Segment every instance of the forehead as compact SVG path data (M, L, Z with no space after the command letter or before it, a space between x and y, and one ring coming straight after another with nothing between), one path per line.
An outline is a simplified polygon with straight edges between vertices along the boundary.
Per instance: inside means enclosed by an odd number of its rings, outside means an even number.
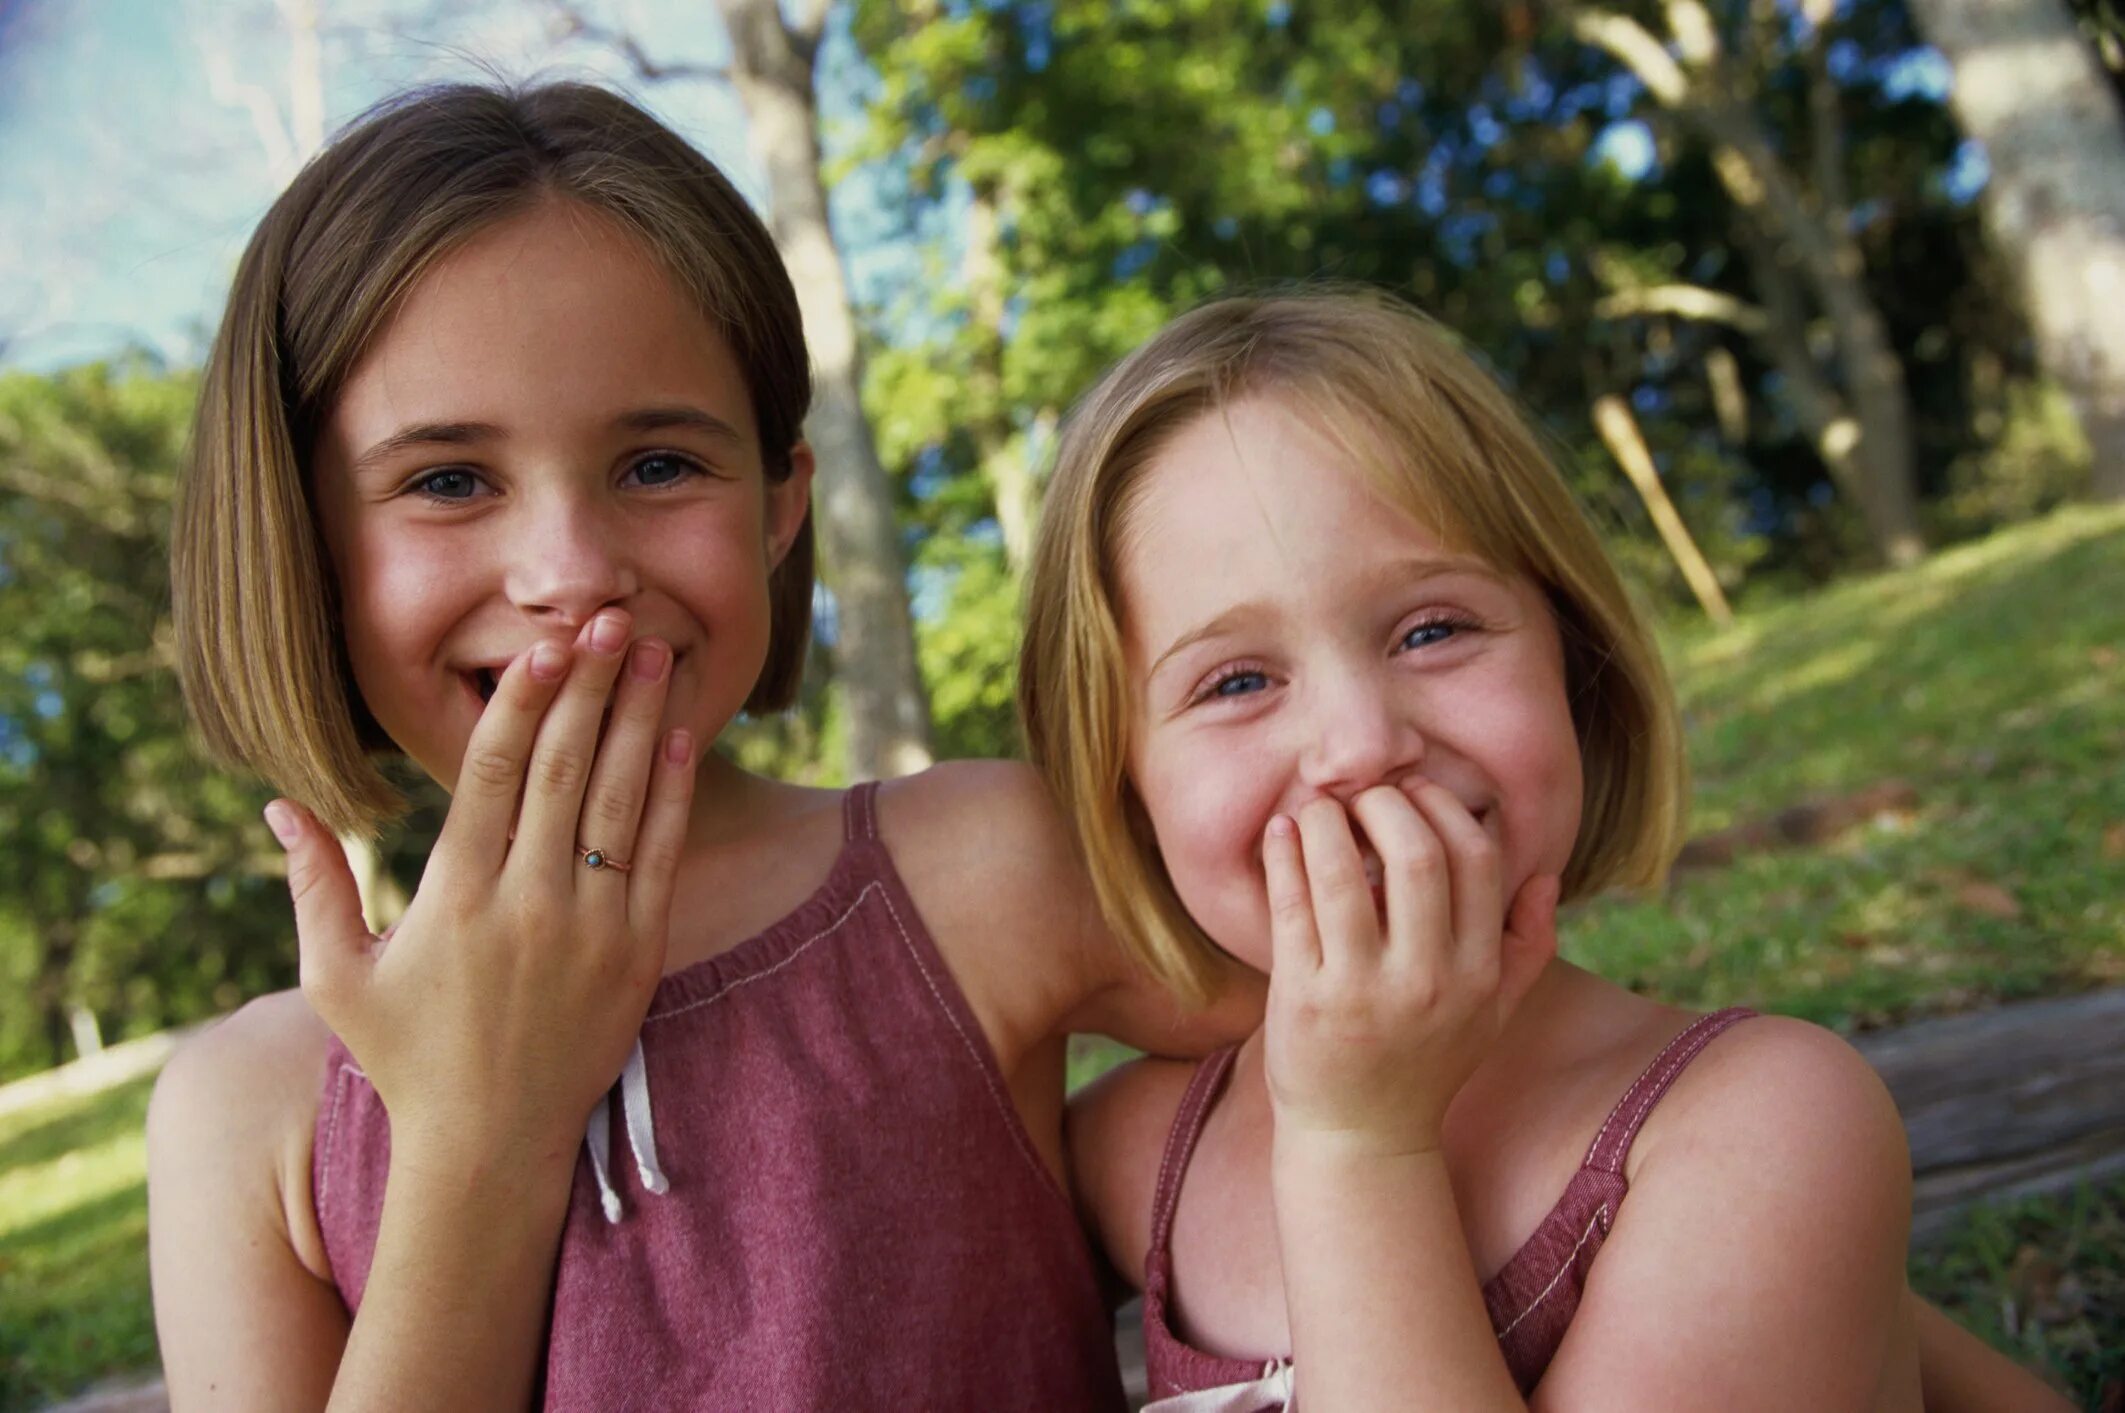
M1411 560L1461 558L1443 537L1380 494L1344 442L1285 399L1257 394L1208 411L1179 429L1152 458L1136 486L1123 518L1116 556L1122 615L1131 636L1158 634L1243 596L1281 597L1326 590L1374 566Z
M428 421L480 421L515 429L609 415L609 408L671 402L699 403L751 436L753 425L744 377L726 342L642 242L605 217L573 203L549 200L476 233L425 271L359 360L333 407L329 423L352 436L386 433L404 424Z

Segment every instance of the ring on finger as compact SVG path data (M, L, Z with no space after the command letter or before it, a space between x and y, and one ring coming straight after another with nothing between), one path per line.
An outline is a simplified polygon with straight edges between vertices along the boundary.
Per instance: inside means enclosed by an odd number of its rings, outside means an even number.
M590 870L597 871L609 869L621 873L630 872L631 864L618 860L605 850L578 846L577 852L582 861Z

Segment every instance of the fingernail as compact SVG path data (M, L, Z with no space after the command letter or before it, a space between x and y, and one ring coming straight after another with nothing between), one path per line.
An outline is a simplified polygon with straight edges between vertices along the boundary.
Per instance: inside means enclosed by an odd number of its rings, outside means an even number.
M617 653L625 644L627 639L627 624L622 615L607 613L598 616L593 622L589 635L588 644L592 651L605 655Z
M666 737L665 756L669 763L676 766L684 766L690 758L692 749L690 733L686 729L681 728L672 730Z
M551 680L561 675L567 664L566 650L560 645L552 642L541 642L532 649L529 667L530 674L537 680Z
M299 823L292 807L282 800L275 800L264 806L263 817L270 830L283 847L292 847L300 833Z
M647 639L637 643L629 657L629 669L631 676L638 680L654 682L662 677L669 660L669 653L665 644L653 639Z
M1296 833L1295 822L1287 815L1277 814L1269 821L1267 832L1271 837L1282 838L1290 838Z

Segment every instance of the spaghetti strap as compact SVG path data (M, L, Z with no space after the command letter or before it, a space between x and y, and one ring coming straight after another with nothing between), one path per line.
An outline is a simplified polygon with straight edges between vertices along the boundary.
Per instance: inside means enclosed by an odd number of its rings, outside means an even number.
M1625 1159L1640 1127L1677 1077L1711 1040L1735 1023L1757 1014L1748 1008L1734 1007L1701 1016L1677 1034L1643 1071L1606 1118L1588 1150L1582 1167L1621 1176Z
M1195 1070L1170 1129L1158 1177L1154 1205L1150 1255L1155 1261L1166 1253L1182 1179L1199 1140L1211 1104L1233 1065L1238 1046L1221 1050L1204 1059Z
M880 782L872 780L848 788L843 795L844 843L873 842L877 837L875 806L875 797Z

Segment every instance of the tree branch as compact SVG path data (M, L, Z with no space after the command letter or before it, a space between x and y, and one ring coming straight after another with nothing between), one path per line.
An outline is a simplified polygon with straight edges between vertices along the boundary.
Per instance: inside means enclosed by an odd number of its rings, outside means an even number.
M793 42L809 63L815 53L822 38L832 0L804 0L798 9L797 22L791 31Z
M1769 319L1763 309L1725 292L1689 284L1677 283L1620 290L1597 301L1594 306L1596 317L1615 319L1649 315L1666 315L1727 325L1755 337L1768 331Z
M1607 52L1641 80L1655 99L1668 108L1680 110L1690 104L1689 82L1683 68L1654 35L1635 19L1594 8L1573 8L1569 21L1573 35L1583 42Z
M553 3L555 39L578 39L609 48L625 60L637 77L647 82L687 81L730 82L730 71L722 66L687 61L671 62L658 60L647 53L632 33L626 30L590 23L575 4Z

